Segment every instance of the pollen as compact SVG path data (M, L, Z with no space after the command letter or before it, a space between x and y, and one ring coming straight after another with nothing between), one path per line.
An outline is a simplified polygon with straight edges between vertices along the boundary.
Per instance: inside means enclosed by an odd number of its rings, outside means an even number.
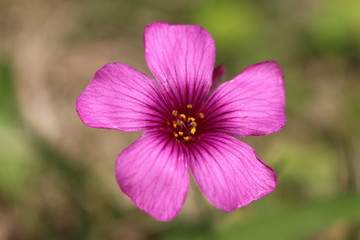
M180 119L185 120L186 119L186 115L185 114L181 114L179 115Z
M188 122L194 122L196 119L192 117L189 117L187 121Z
M188 109L183 112L177 110L173 110L171 111L172 117L170 118L172 118L169 122L169 126L172 132L172 135L177 142L184 143L191 141L193 141L197 139L198 130L197 128L198 124L196 123L197 119L205 117L203 113L197 114L192 115L192 111L193 105L191 104L187 104L186 107ZM193 116L195 115L196 117Z

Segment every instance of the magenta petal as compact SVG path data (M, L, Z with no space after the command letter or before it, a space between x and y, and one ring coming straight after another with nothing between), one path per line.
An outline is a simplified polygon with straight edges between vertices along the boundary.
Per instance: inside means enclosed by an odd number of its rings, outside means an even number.
M160 132L146 132L137 141L128 147L119 155L116 165L116 179L122 191L129 196L135 205L156 219L162 221L168 221L175 217L182 207L188 190L189 180L189 175L183 145L164 133Z
M204 112L207 120L204 124L204 129L220 131L235 136L239 136L264 135L276 132L282 128L286 122L285 107L285 93L283 75L279 65L271 61L267 61L250 66L233 79L220 85L210 97L205 107Z
M118 63L112 63L106 65L98 71L86 89L77 100L76 107L81 120L87 125L92 127L118 129L124 131L139 131L152 129L160 126L165 122L163 112L167 111L162 109L163 106L160 95L159 86L155 81L144 74L124 64Z
M215 47L214 40L208 32L199 26L195 25L174 25L160 22L156 22L148 25L145 30L145 54L147 65L157 80L169 91L169 95L173 97L177 105L196 104L202 101L206 96L211 86L215 57Z
M273 170L269 167L257 157L255 151L248 145L236 139L225 134L212 135L208 134L203 136L201 141L195 142L189 146L190 160L189 165L196 181L206 198L215 206L225 211L231 211L235 209L246 205L270 193L276 186L276 176Z

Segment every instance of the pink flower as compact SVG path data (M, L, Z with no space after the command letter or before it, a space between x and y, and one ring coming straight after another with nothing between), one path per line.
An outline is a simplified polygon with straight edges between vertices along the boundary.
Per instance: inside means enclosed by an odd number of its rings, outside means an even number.
M77 111L82 121L90 127L115 129L127 132L132 131L146 131L139 139L120 153L116 162L116 179L122 191L127 194L135 205L156 219L162 221L168 221L174 218L183 206L189 187L189 168L192 173L198 186L209 201L216 207L225 211L231 211L246 205L270 193L276 186L276 176L273 170L257 157L255 152L251 147L232 136L242 137L274 133L282 128L286 120L284 109L285 99L283 76L281 69L275 62L269 61L259 63L251 66L229 81L217 86L224 72L223 66L214 70L215 56L215 47L214 40L206 30L196 25L175 25L159 22L148 24L144 32L146 62L155 80L123 63L109 63L99 70L86 89L77 100ZM210 89L215 89L211 94Z

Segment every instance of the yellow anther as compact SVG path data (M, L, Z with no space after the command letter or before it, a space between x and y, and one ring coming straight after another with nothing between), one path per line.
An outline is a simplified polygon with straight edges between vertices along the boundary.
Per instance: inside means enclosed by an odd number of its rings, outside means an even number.
M186 119L186 115L184 114L181 114L179 115L181 119L182 118L184 121Z
M180 131L179 130L178 135L183 136L184 134L184 132Z
M190 126L196 127L197 125L198 124L194 121L190 123Z
M195 127L191 129L190 132L193 136L194 135L196 131L196 128Z
M199 117L202 118L204 118L204 114L203 113L199 113Z
M175 132L173 133L174 137L178 137L179 135Z
M178 112L177 110L173 110L172 113L172 115L177 116Z
M183 138L186 142L187 140L188 142L189 138L188 136L184 136Z
M195 120L195 118L191 117L189 117L187 121L190 122L194 122Z
M191 109L193 107L192 104L187 104L187 108Z
M177 122L174 121L172 125L174 127L172 128L177 128Z

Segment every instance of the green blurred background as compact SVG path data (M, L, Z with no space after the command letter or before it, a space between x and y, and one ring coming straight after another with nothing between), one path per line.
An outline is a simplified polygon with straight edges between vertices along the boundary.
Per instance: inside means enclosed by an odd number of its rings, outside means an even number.
M123 239L127 240L158 239L272 239L349 240L360 239L360 1L356 0L255 0L251 1L159 0L140 1L126 0L30 0L0 0L0 239L92 239ZM199 24L206 28L214 37L217 45L217 63L227 66L227 81L248 65L265 60L276 60L283 68L286 80L288 123L279 133L268 136L243 139L256 149L259 156L276 170L278 177L278 187L272 194L232 213L225 213L208 204L193 182L184 208L176 219L167 223L157 222L133 206L124 194L119 190L114 178L114 163L119 152L135 140L141 133L123 133L118 131L87 128L79 119L75 111L75 99L82 92L98 69L108 62L123 62L149 74L143 55L143 28L152 21Z

